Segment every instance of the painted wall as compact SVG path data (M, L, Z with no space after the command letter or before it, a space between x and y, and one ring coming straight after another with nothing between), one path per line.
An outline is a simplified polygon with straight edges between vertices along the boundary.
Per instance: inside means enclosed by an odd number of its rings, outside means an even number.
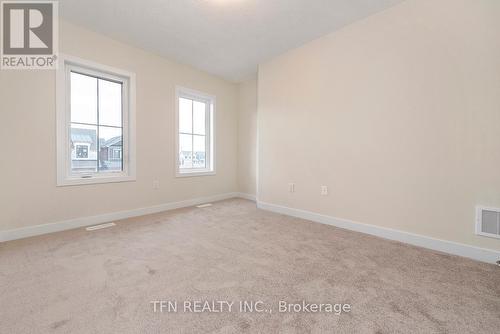
M257 145L257 78L243 82L238 85L238 110L239 114L238 121L238 171L239 191L251 195L256 195L256 173L257 167L256 163Z
M259 151L259 200L337 217L491 249L500 250L500 240L475 236L475 205L500 206L500 0L410 0L298 48L261 65L259 70L258 105ZM329 186L329 196L320 196L320 185ZM288 182L295 182L295 193L288 193Z
M56 146L55 73L51 71L0 71L0 106L1 122L0 141L2 145L0 183L0 230L5 230L118 211L127 210L187 199L237 191L237 139L237 85L228 82L190 67L176 63L115 41L66 22L62 22L60 32L60 50L64 53L130 71L135 72L137 77L137 181L133 182L65 187L56 187ZM217 96L216 128L217 144L217 175L191 178L175 178L174 167L174 107L175 85L181 85ZM161 188L153 191L152 182L159 179Z

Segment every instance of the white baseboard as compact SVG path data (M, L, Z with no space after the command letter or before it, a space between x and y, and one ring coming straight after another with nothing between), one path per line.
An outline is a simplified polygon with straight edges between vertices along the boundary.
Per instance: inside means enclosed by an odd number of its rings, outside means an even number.
M244 193L238 192L240 193L236 193L236 197L245 199L256 202L256 195L245 193Z
M209 202L212 202L237 197L244 197L236 192L228 193L204 197L169 203L153 206L123 211L80 218L76 218L58 222L32 226L10 230L0 231L0 242L8 241L35 236L93 225L134 217L161 212L180 208L193 206Z
M371 225L361 223L307 211L258 201L257 204L258 208L286 215L304 219L319 223L331 225L346 229L376 236L438 251L469 258L480 261L490 263L494 263L500 259L500 251L491 250L454 242L429 237L402 231Z
M492 250L429 237L402 231L355 222L303 210L286 207L263 202L257 202L257 206L261 209L296 217L316 222L335 226L384 238L398 241L451 254L465 257L489 263L494 263L500 259L500 252ZM58 222L4 231L0 231L0 242L8 241L67 230L150 214L222 200L236 197L256 201L256 195L234 192L169 203L142 208L80 218L76 218Z

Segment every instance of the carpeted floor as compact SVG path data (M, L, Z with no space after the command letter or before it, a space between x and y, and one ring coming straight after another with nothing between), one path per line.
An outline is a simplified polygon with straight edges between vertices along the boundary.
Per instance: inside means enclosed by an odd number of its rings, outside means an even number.
M0 333L306 333L498 333L500 329L500 268L494 266L302 220L257 210L254 203L239 198L215 203L212 207L183 209L121 221L113 228L90 232L80 229L0 244ZM303 301L311 303L349 304L352 310L340 314L279 312L279 301L293 303ZM184 301L234 301L231 312L226 308L220 313L192 313L183 309ZM178 312L155 312L151 300L178 301ZM239 301L263 302L265 312L239 312Z

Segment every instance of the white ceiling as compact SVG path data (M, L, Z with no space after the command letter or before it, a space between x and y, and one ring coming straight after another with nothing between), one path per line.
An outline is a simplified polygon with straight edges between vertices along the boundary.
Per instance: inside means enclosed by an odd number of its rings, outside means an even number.
M403 1L404 0L120 0L60 0L60 13L65 19L116 39L192 66L235 82L241 81L255 74L258 64L291 49L355 21Z

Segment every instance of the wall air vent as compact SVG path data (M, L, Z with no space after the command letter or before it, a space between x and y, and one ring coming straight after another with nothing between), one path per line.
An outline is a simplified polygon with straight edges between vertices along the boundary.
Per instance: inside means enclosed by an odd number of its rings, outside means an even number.
M485 207L476 207L476 234L489 237L498 238L500 239L500 209L491 208Z
M107 223L103 224L87 227L86 228L87 231L91 231L98 230L115 226L117 224L113 223Z

